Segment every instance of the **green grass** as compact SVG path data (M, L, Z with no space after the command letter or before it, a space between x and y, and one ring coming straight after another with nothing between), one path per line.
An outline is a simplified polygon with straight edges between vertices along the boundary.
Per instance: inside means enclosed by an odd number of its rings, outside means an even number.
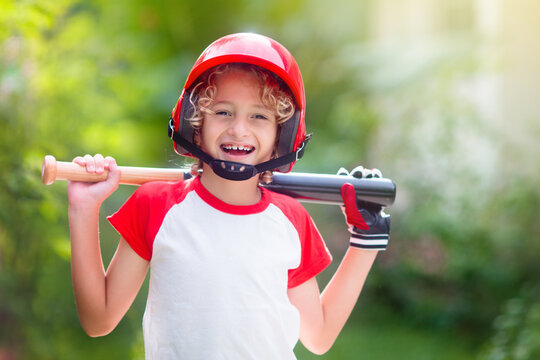
M355 321L347 324L330 351L321 356L315 355L304 348L299 342L295 349L298 360L323 359L346 360L350 359L359 360L363 359L378 360L392 359L409 360L471 360L476 359L478 350L472 344L471 340L462 335L442 330L426 329L411 325L403 319L397 319L394 322L385 317L382 323L372 320L361 322Z

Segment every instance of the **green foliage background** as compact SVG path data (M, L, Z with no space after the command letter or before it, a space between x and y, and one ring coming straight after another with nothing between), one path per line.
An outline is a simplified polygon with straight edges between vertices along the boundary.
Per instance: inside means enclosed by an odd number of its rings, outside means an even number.
M537 359L540 355L539 319L540 227L539 155L538 88L514 85L540 83L540 52L533 36L538 5L526 0L498 4L506 15L496 38L485 37L477 26L479 2L444 0L435 5L420 1L436 17L429 33L410 33L394 27L395 37L386 38L375 30L384 14L403 11L416 2L395 3L383 0L216 1L78 1L68 0L14 1L0 0L0 359L142 359L141 317L145 302L144 289L119 327L105 338L89 339L80 329L71 288L65 184L42 186L39 171L45 153L66 161L85 152L111 154L123 165L170 167L183 166L184 160L175 155L165 132L168 117L192 63L208 43L227 33L252 30L276 38L293 52L302 70L306 87L308 130L315 134L304 157L294 170L333 173L341 166L352 167L360 164L379 168L398 184L398 199L392 209L392 240L389 250L379 256L357 308L335 346L324 358L423 359ZM512 118L499 123L475 101L484 89L472 86L477 78L503 79L504 95L505 102L514 99L520 111L505 113ZM308 205L337 261L345 250L347 234L338 208ZM102 225L102 247L107 261L117 245L117 236L104 221ZM133 189L123 187L104 204L103 215L115 211ZM296 352L300 359L315 358L299 345ZM320 277L323 284L335 268L335 264ZM523 33L513 30L517 19L524 24ZM523 80L516 69L528 69Z

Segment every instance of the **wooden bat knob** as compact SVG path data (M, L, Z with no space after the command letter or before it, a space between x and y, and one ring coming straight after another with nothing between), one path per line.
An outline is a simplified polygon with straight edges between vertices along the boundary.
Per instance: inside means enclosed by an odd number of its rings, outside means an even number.
M48 185L49 185L53 184L56 178L57 168L57 163L55 158L51 155L46 155L44 158L42 165L41 176L43 184Z

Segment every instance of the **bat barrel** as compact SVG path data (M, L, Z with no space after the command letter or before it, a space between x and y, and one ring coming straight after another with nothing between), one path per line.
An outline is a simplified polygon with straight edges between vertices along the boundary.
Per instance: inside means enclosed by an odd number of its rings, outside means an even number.
M341 196L341 188L344 183L350 183L354 186L357 199L356 201L374 204L382 206L389 206L394 203L396 194L396 185L392 180L383 178L362 179L349 176L322 174L298 173L274 173L272 182L263 186L268 189L277 192L293 197L303 202L309 202L323 204L341 205L343 202Z

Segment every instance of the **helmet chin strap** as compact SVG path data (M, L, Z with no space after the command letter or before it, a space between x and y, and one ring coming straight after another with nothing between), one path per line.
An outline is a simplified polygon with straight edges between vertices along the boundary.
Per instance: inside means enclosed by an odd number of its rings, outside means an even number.
M205 163L208 164L217 175L228 180L241 181L249 179L268 170L272 170L284 165L298 160L303 156L306 144L311 139L311 134L308 134L298 150L277 158L255 165L246 164L230 161L215 159L197 146L183 137L180 133L174 131L172 119L170 119L168 127L168 135L172 140Z

